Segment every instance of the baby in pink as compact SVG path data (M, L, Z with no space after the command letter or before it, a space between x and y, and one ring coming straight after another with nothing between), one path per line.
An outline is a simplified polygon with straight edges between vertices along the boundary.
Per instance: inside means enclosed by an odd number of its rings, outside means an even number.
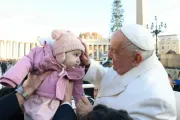
M52 71L52 73L46 77L46 78L38 89L35 95L28 99L24 104L25 113L29 116L34 120L51 120L56 112L57 109L60 104L60 101L64 99L64 97L66 90L66 83L68 79L74 82L73 92L73 96L76 102L79 100L84 92L82 86L82 80L85 74L84 69L80 64L80 57L82 53L83 53L85 49L81 42L73 33L69 31L59 30L52 30L52 39L54 39L53 43L49 43L49 41L44 41L43 47L36 47L31 50L29 54L25 56L6 72L0 79L0 83L5 85L9 85L15 87L21 83L23 79L28 73L32 72L40 75L41 74L47 71Z

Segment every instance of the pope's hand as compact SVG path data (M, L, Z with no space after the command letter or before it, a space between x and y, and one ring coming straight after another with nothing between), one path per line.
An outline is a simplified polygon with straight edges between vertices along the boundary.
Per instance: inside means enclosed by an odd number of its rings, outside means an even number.
M90 59L88 52L87 46L86 46L85 42L83 42L80 38L81 42L85 48L85 52L81 55L80 59L83 65L87 66L90 65L91 62Z

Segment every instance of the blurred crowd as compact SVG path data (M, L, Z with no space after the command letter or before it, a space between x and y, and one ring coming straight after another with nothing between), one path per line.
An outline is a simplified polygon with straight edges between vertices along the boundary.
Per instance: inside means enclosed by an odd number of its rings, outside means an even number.
M1 74L2 76L9 68L10 70L10 67L14 65L18 60L16 59L8 59L4 60L0 60Z

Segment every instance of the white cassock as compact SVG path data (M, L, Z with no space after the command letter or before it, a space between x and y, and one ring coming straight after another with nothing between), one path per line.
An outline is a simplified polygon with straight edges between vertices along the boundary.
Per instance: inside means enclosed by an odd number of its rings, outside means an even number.
M153 55L142 62L139 66L134 68L125 74L123 75L118 75L116 71L113 70L113 68L105 68L95 62L92 61L90 67L85 76L84 80L88 81L95 85L99 90L97 98L95 102L95 105L99 104L103 104L107 106L118 110L123 109L127 111L131 117L135 120L176 120L176 108L175 97L172 89L169 83L167 73L164 68L155 55Z
M177 120L180 120L180 92L174 91L176 100L176 104L177 116Z

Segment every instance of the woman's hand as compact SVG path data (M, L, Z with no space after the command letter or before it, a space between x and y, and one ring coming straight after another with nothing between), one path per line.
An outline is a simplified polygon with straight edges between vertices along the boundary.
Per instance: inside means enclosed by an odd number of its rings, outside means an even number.
M83 96L79 101L77 105L76 111L79 118L80 116L80 118L86 115L93 110L93 106L89 101L87 97Z
M66 90L64 98L63 103L67 102L71 104L72 97L73 87L73 82L72 82L68 80L67 81L66 86Z
M41 75L37 75L33 74L32 73L28 75L28 77L25 81L22 86L23 87L23 91L28 94L29 97L34 94L36 90L37 90L42 83L43 81L51 72L46 72ZM16 93L17 98L20 106L23 105L24 101L24 99L22 95L18 93Z
M24 92L28 93L29 97L30 96L37 90L44 80L51 72L46 72L41 75L29 74L27 79L25 81L22 86L24 91Z

